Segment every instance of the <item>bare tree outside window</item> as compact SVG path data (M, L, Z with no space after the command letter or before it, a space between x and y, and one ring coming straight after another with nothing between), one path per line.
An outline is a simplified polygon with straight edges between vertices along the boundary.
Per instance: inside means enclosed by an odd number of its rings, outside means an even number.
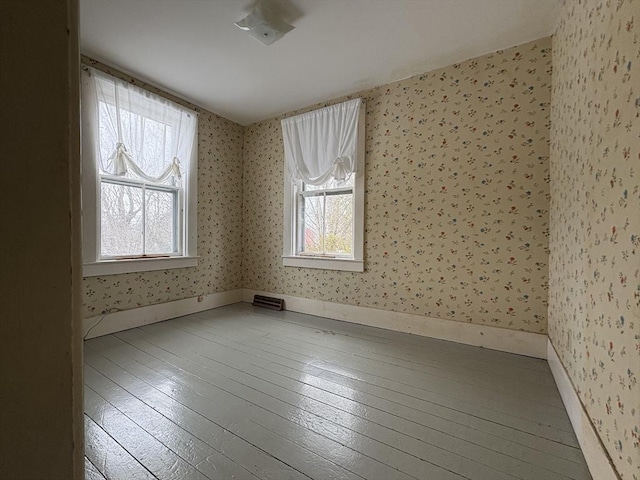
M353 249L353 178L343 184L332 180L321 186L303 185L302 191L299 196L300 220L299 225L300 253L324 255L352 255Z
M122 185L105 182L101 182L101 245L102 255L109 256L143 255L142 243L143 239L142 192L141 188Z
M160 254L175 251L174 241L175 233L175 205L176 201L175 194L169 192L146 189L146 202L145 229L146 233L145 240L145 253L150 254Z

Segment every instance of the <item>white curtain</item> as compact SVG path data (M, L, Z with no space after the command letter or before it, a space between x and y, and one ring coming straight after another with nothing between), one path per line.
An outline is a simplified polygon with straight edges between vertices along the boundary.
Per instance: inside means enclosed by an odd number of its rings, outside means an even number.
M100 174L113 175L140 179L155 183L179 184L184 172L183 165L188 165L197 126L196 113L157 95L89 67L86 71L91 78L89 83L92 87L85 94L86 101L94 102L91 109L96 117L94 121L98 137L96 148L97 168Z
M285 160L290 179L294 182L301 180L309 185L322 185L333 179L339 182L344 182L356 171L358 138L359 132L358 126L362 98L352 100L282 120Z

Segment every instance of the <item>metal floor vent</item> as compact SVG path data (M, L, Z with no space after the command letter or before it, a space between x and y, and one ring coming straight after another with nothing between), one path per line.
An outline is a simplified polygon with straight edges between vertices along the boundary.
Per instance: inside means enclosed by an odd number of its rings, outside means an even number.
M284 310L284 300L276 298L259 295L254 295L254 299L252 305L265 308L277 310Z

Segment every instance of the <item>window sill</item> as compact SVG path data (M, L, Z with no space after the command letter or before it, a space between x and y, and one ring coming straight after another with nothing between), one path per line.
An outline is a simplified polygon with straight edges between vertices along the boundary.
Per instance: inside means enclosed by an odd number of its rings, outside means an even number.
M286 267L296 267L320 269L336 270L356 272L364 272L364 262L361 260L334 258L317 257L295 256L283 256L283 265Z
M90 263L83 264L83 277L90 277L120 274L172 269L198 266L198 256L191 257L177 257L155 258L141 259L119 260L107 260Z

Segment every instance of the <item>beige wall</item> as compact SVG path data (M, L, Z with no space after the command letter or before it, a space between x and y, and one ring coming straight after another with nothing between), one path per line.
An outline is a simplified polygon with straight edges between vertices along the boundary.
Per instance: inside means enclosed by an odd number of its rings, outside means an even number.
M0 90L2 110L2 162L4 171L0 180L0 194L2 237L0 359L2 393L0 397L0 479L82 479L83 469L80 301L79 208L78 33L76 0L41 2L19 0L5 0L0 3Z
M283 267L283 148L279 117L244 128L244 287L263 291L540 333L546 333L548 240L549 114L551 71L551 39L546 38L359 93L366 101L366 140L365 273L356 273Z
M623 479L640 479L640 297L640 0L605 2L598 0L564 2L554 44L552 110L550 242L550 284L549 335L604 445Z
M235 123L176 98L158 89L93 60L83 57L84 62L127 81L134 81L138 85L171 99L198 112L198 252L199 258L198 267L84 278L84 316L89 317L115 311L129 309L236 289L242 287L242 167L243 127Z

